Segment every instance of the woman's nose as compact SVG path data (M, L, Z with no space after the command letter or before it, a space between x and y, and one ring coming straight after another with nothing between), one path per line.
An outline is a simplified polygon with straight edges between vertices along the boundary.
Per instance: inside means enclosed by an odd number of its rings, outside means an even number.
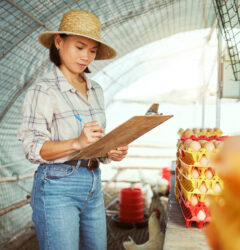
M81 58L85 60L88 60L89 58L89 54L88 50L82 50L81 53Z

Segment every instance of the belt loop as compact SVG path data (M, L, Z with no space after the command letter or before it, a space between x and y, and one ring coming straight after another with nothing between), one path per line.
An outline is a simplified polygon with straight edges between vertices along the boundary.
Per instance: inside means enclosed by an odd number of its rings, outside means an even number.
M80 166L81 160L78 160L76 167L78 169Z

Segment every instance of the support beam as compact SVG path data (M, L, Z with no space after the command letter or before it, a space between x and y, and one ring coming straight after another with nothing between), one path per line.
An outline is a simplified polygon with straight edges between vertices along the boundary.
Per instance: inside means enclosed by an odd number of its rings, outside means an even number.
M8 105L3 111L0 115L0 122L11 107L15 102L16 100L24 90L30 86L31 86L31 84L35 81L38 76L44 69L49 62L49 59L47 59L38 69L35 73L34 76L31 77L23 86L13 97L10 101Z
M37 18L27 11L15 3L14 1L10 0L6 0L7 2L22 12L33 20L41 26L42 26L46 29L50 31L53 30L49 28L46 24L42 22Z
M221 33L219 28L218 31L218 82L217 86L216 103L216 127L220 128L220 124L221 116L220 117L221 111L221 99L223 84L223 65L222 48L222 38Z
M22 37L9 47L1 54L0 55L0 60L10 51L15 47L28 36L38 29L41 25L38 23L35 27L28 32L24 34L23 35ZM57 14L65 10L66 9L71 7L74 3L78 2L78 0L75 0L70 3L60 8L47 18L46 17L45 22L49 20ZM16 4L13 2L14 6L13 4L14 8ZM10 3L11 5L10 1L6 0ZM25 14L25 9L23 13ZM23 10L20 6L18 9L21 8Z
M27 198L27 199L16 203L9 206L0 210L0 216L1 216L10 212L14 210L30 203L30 198Z

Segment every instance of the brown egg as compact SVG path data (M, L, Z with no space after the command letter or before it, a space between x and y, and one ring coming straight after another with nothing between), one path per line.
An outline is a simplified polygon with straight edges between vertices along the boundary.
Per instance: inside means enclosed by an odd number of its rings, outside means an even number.
M196 128L193 128L193 133L198 136L199 136L200 132L200 130Z
M197 169L195 167L192 171L191 176L192 174L192 178L197 179L199 178L199 173Z
M196 195L193 195L191 199L191 203L194 207L195 206L198 204L198 199Z
M200 164L203 166L208 166L209 165L209 161L207 157L206 156L202 156L202 158L200 160Z
M212 133L215 131L211 128L207 128L207 132Z
M208 168L205 172L205 175L206 179L212 179L213 178L213 174L211 170L209 169Z
M181 128L178 130L178 134L181 135L182 135L184 131L183 128Z
M218 133L222 133L221 129L219 128L214 128L214 131Z
M207 207L211 206L210 205L210 201L208 197L205 197L205 202L204 202Z
M201 146L199 142L197 141L193 141L189 144L189 148L193 148L191 149L195 152L198 152L200 150Z
M192 130L188 129L184 131L182 135L186 137L187 138L191 137L193 134Z
M203 146L203 149L204 147L207 151L208 152L212 152L215 148L214 144L213 143L209 141L210 142L206 142Z
M204 134L208 133L207 132L207 130L203 128L199 130L201 131L200 132Z
M206 183L202 183L200 187L199 186L199 191L202 193L206 193L207 192L207 188L205 184Z
M186 140L185 140L184 144L184 148L187 149L189 148L189 146L193 140L189 139L188 139Z
M220 183L216 183L213 189L214 192L217 193L221 192L221 190L222 190L220 185L218 184Z
M203 221L206 217L206 215L204 211L202 210L201 209L197 215L197 218L201 221Z
M206 140L201 140L197 141L201 144L202 147L206 142L209 142Z

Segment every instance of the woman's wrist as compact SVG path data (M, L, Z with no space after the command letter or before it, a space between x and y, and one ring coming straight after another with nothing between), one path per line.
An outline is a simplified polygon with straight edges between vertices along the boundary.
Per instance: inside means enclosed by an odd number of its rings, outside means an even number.
M79 140L80 139L76 138L74 140L73 138L72 145L72 149L75 151L81 150L82 148L81 143L80 145Z

